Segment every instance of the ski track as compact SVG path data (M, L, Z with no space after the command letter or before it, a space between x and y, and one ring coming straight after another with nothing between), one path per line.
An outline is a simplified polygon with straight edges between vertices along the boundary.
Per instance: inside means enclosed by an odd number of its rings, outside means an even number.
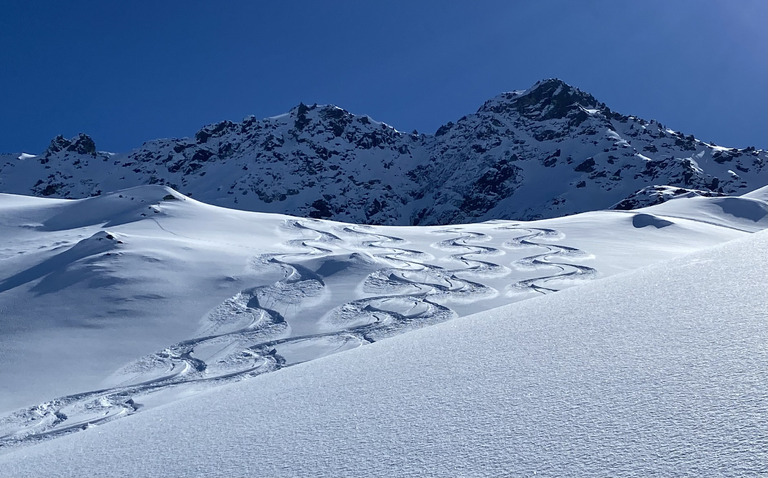
M565 238L556 230L506 225L494 228L506 238L515 233L522 233L493 248L493 236L459 227L439 229L433 233L452 237L431 244L431 248L450 253L442 261L447 267L436 264L434 256L408 247L405 239L376 232L374 227L354 225L329 227L321 221L298 219L284 221L283 231L301 236L283 243L294 251L254 256L250 265L257 270L278 268L284 277L274 283L246 289L225 301L206 315L200 337L185 340L131 363L121 370L124 380L114 387L61 397L0 417L0 448L23 445L77 431L135 413L142 408L141 402L152 394L185 386L216 384L244 379L340 351L369 343L413 329L445 321L458 315L446 305L452 302L471 302L497 296L499 291L481 283L483 279L507 277L515 270L548 272L543 275L509 284L504 292L509 296L532 291L543 294L556 291L556 281L591 278L596 270L566 260L591 257L576 248L549 243ZM380 267L367 275L362 283L362 293L371 295L331 307L319 320L328 331L304 335L291 334L291 317L308 305L322 304L329 294L323 277L300 263L350 250ZM499 263L498 256L524 248L538 248L544 251L512 262L511 268ZM311 349L309 358L288 359L292 350Z
M515 262L516 268L534 270L544 268L553 268L555 273L515 282L507 287L507 297L523 292L532 291L543 294L554 292L559 290L548 284L558 281L587 279L595 275L597 271L593 268L562 261L562 259L589 258L589 255L578 249L566 246L537 242L537 240L560 240L564 238L563 234L556 230L544 228L520 228L516 226L503 226L497 229L508 230L525 231L529 232L506 242L502 246L508 249L515 249L531 247L544 248L545 252L525 257Z

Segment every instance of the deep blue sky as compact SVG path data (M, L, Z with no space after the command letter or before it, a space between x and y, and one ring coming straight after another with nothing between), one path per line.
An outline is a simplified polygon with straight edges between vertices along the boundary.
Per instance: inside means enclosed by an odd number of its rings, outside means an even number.
M485 100L503 91L527 88L540 78L557 77L590 93L618 112L657 120L674 129L726 146L768 146L768 3L764 0L669 0L617 1L613 0L385 1L51 1L5 0L0 15L0 152L41 152L56 133L70 137L81 131L92 135L99 149L125 152L152 138L191 136L203 125L225 119L240 120L251 113L259 118L283 113L299 103L332 103L408 131L434 132L439 125L475 111Z

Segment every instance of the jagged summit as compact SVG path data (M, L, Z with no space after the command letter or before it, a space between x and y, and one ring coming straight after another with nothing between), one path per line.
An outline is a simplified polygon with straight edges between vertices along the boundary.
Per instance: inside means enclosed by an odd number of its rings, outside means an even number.
M533 99L538 100L549 98L570 98L576 101L581 101L596 102L596 100L589 94L573 86L558 78L551 78L540 80L519 95L521 97L529 97Z
M70 139L66 139L61 134L52 139L48 147L43 154L45 156L49 156L63 151L72 152L79 154L87 154L94 155L96 151L95 143L91 137L83 133L79 133L77 136Z
M626 205L667 199L671 194L634 194L644 188L663 185L719 194L741 194L765 185L768 159L764 150L721 148L669 129L659 123L617 113L591 95L558 79L545 79L527 89L504 93L485 102L477 111L440 127L434 135L400 132L393 127L332 105L300 104L282 115L260 120L250 115L241 122L223 121L205 126L189 138L151 140L132 152L115 155L97 152L93 140L84 134L70 140L58 136L42 156L18 155L0 156L0 191L56 197L87 197L143 184L166 185L204 202L234 208L363 223L394 224L445 224L500 219L535 219L606 208L630 198Z
M574 112L585 114L585 110L601 110L606 108L604 104L600 103L591 95L571 86L559 79L549 79L539 81L527 90L504 93L488 101L479 109L478 113L488 112L499 114L507 114L513 111L527 118L540 121L566 117L569 113Z

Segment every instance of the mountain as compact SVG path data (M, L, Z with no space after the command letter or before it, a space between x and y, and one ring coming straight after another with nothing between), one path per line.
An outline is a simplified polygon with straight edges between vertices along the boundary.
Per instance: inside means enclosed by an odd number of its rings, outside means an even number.
M531 220L598 209L638 207L658 203L671 196L648 187L667 186L714 195L741 194L766 184L768 154L763 150L723 148L671 130L659 123L616 113L590 95L555 78L538 82L528 90L505 93L484 103L477 112L440 127L434 135L401 132L387 125L330 105L299 105L285 115L259 120L251 116L239 123L225 121L204 127L191 138L153 140L126 154L98 152L92 139L83 134L71 139L56 137L41 155L16 154L0 156L0 191L49 197L80 198L143 184L164 184L205 202L225 207L369 224L410 225L450 224L499 219Z

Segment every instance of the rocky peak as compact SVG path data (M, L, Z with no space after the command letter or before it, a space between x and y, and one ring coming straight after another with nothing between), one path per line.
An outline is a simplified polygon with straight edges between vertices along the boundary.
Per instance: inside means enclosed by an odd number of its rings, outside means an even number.
M79 154L84 154L95 155L96 151L95 143L91 137L83 133L79 133L77 136L71 139L67 139L60 135L53 138L49 146L44 153L45 158L54 154L63 151L73 152Z
M58 135L52 139L48 147L44 153L45 156L59 152L65 150L71 145L71 141L63 137L63 135Z
M487 112L502 114L516 113L528 119L541 121L564 118L569 116L587 114L582 110L607 110L604 104L600 103L591 95L571 86L559 79L546 79L538 82L527 90L504 93L488 101L479 109L478 113Z
M236 129L237 125L230 121L227 120L205 126L198 131L195 135L196 143L201 144L206 143L210 137L221 137Z
M354 116L341 108L331 105L316 105L308 106L302 103L290 110L289 114L294 119L294 128L299 131L303 131L309 124L314 123L314 129L326 129L332 131L336 137L341 136L347 125L353 121Z

